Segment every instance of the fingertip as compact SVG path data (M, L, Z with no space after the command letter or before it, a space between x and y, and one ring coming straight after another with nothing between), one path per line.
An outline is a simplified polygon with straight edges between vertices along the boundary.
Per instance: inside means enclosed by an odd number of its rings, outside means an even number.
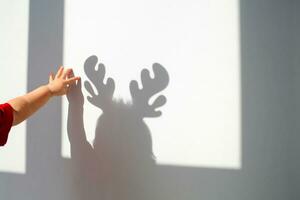
M79 76L74 77L75 80L80 80L82 78Z
M65 70L64 71L62 76L64 79L74 77L74 74L71 68L68 68Z
M61 65L56 74L57 79L58 78L60 78L60 77L63 73L64 69L63 65L62 67Z
M75 81L77 81L81 78L79 77L73 77L71 78L66 80L67 85L68 84L73 84L77 82Z

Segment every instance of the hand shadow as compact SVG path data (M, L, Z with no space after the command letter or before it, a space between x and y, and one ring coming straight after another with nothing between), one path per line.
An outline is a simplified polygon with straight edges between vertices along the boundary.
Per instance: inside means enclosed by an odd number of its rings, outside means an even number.
M98 60L96 56L90 56L85 62L84 66L85 72L90 81L85 81L85 86L90 95L87 99L95 106L101 109L103 112L98 119L93 146L87 141L84 128L83 119L83 108L84 98L82 94L80 81L75 85L71 87L68 96L69 103L68 118L68 135L71 146L71 158L73 162L75 177L74 183L78 189L77 199L130 200L153 200L162 199L157 196L159 192L156 175L156 163L152 148L152 140L150 131L144 121L143 117L157 117L161 115L161 111L156 111L156 108L163 106L166 102L166 98L162 95L156 98L153 104L148 104L150 98L154 95L166 88L169 82L169 77L167 71L158 63L153 64L153 69L155 77L151 78L147 69L142 70L141 77L143 88L139 89L137 81L131 81L130 85L130 89L132 97L132 103L126 103L121 100L115 101L113 97L115 86L113 79L108 78L106 83L103 82L105 75L105 66L100 63L97 67ZM91 82L97 90L95 94Z

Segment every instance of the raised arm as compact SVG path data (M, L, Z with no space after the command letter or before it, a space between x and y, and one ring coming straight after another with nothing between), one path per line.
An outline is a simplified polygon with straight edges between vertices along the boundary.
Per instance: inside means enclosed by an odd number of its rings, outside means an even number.
M65 69L61 66L55 76L51 74L49 78L49 83L38 88L22 96L17 97L8 101L8 103L12 106L14 114L13 125L17 125L29 117L49 101L50 98L54 96L60 96L66 94L70 85L74 84L74 83L81 78L75 77L69 78L69 76L72 72L72 69L63 70Z

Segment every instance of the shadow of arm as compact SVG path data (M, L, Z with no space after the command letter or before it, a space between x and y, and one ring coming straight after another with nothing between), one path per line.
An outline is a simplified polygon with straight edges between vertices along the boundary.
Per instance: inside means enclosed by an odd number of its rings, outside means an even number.
M72 86L71 87L69 92L67 96L69 102L68 111L67 130L68 134L68 138L70 142L71 148L71 155L74 156L73 154L77 151L79 152L82 151L86 151L88 148L88 151L92 151L92 148L86 138L86 135L84 127L83 118L83 111L84 98L81 89L81 81L78 81L76 85Z
M67 128L68 136L71 146L80 146L85 144L86 143L87 143L85 131L83 121L83 105L73 104L75 103L69 103L68 112Z

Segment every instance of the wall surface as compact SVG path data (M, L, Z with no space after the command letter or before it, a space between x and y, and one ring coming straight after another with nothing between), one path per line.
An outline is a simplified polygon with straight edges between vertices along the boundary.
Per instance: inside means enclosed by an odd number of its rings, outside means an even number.
M26 0L21 3L17 1L1 1L0 6L0 12L2 16L0 21L1 29L6 31L1 31L0 36L1 45L0 50L1 59L0 64L0 74L2 75L0 87L1 94L0 97L0 101L3 102L18 95L23 94L27 91L27 65L28 33L29 0ZM16 159L9 159L8 163L6 159L0 159L0 171L23 173L25 172L25 152L26 146L25 142L26 134L26 124L23 123L19 126L14 128L14 134L11 134L9 145L5 148L1 149L0 154L0 158L18 158ZM9 87L3 83L7 83L12 81L13 85Z
M299 89L300 79L299 80L300 74L300 69L299 65L300 59L299 55L300 53L300 41L299 37L300 31L300 15L298 11L300 7L300 1L293 1L293 23L294 31L292 36L293 40L291 47L295 51L292 53L293 59L293 74L292 78L294 82L293 86L294 102L292 105L293 109L294 118L293 122L294 126L293 125L294 129L291 135L289 143L290 149L290 171L289 178L292 197L291 199L295 200L300 198L300 193L299 189L300 183L300 171L299 173L300 165L300 144L299 146L300 137L299 133L300 127L299 121L300 115L300 109L299 105L300 99L300 93Z
M72 122L68 132L71 145L71 160L61 156L62 104L60 99L55 99L28 121L26 129L27 136L26 143L26 174L0 172L0 190L1 198L8 200L23 199L27 200L44 199L73 199L121 199L128 200L149 199L180 200L184 199L193 200L228 200L270 200L297 199L296 188L298 180L290 171L297 169L299 159L290 160L290 151L294 147L292 156L297 157L298 147L295 142L298 137L294 133L291 141L289 135L296 132L293 126L294 83L293 74L297 61L292 59L293 51L293 16L294 4L290 1L273 0L263 1L255 0L251 1L240 0L241 74L241 169L220 169L205 167L190 167L159 165L155 165L151 152L151 138L139 138L119 136L124 143L114 143L114 138L110 135L105 138L110 142L100 143L100 149L109 151L102 154L115 159L109 160L114 166L99 165L101 162L89 144L85 141L81 121L82 115L80 93L73 95L74 103L69 109L69 122ZM43 83L50 70L54 71L63 61L64 3L59 0L31 0L29 12L28 65L28 91ZM125 126L128 132L150 132L142 124L138 130L135 126ZM116 104L108 117L115 120L114 111L120 107ZM127 160L122 160L123 150L120 145L133 154L124 155ZM116 113L130 116L126 109ZM107 133L110 129L101 129L101 133ZM118 129L119 123L110 125ZM294 160L295 167L288 166ZM131 141L133 146L123 146L130 144ZM288 144L293 141L293 147ZM292 175L294 182L290 183ZM107 124L112 123L108 119Z
M242 27L242 74L243 110L244 158L245 168L248 168L251 182L250 188L255 188L257 196L255 199L288 199L290 192L288 189L287 166L288 161L287 156L287 146L288 136L291 131L291 124L290 105L292 100L291 81L291 56L292 50L290 47L292 43L291 38L292 33L291 24L291 3L288 1L242 1L241 9ZM252 177L251 172L254 174Z
M155 90L144 99L153 100L159 95L164 95L167 103L159 108L160 116L150 116L139 107L141 114L150 130L153 143L153 150L158 164L177 165L195 167L206 167L240 169L240 141L240 48L239 7L238 0L216 1L189 0L187 3L180 0L149 1L129 0L125 3L120 0L84 1L65 0L64 18L64 65L73 67L75 73L81 75L83 82L87 81L93 84L91 78L84 69L84 62L92 55L90 62L103 63L106 71L104 77L98 76L99 82L104 81L110 76L115 86L112 91L113 101L122 99L125 103L135 100L134 104L139 103L130 90L130 82L134 80L142 84L154 84ZM104 112L103 107L86 101L84 105L84 121L87 140L92 144L95 137L95 123L99 115ZM63 156L69 155L70 147L67 132L68 101L64 98L63 105ZM140 74L145 68L154 76L152 66L155 62L160 63L166 72L158 71L154 80L144 82ZM89 92L83 87L83 96L89 96ZM94 66L88 66L92 72ZM137 111L134 105L130 109ZM146 85L145 93L149 85ZM97 92L103 92L101 88Z

